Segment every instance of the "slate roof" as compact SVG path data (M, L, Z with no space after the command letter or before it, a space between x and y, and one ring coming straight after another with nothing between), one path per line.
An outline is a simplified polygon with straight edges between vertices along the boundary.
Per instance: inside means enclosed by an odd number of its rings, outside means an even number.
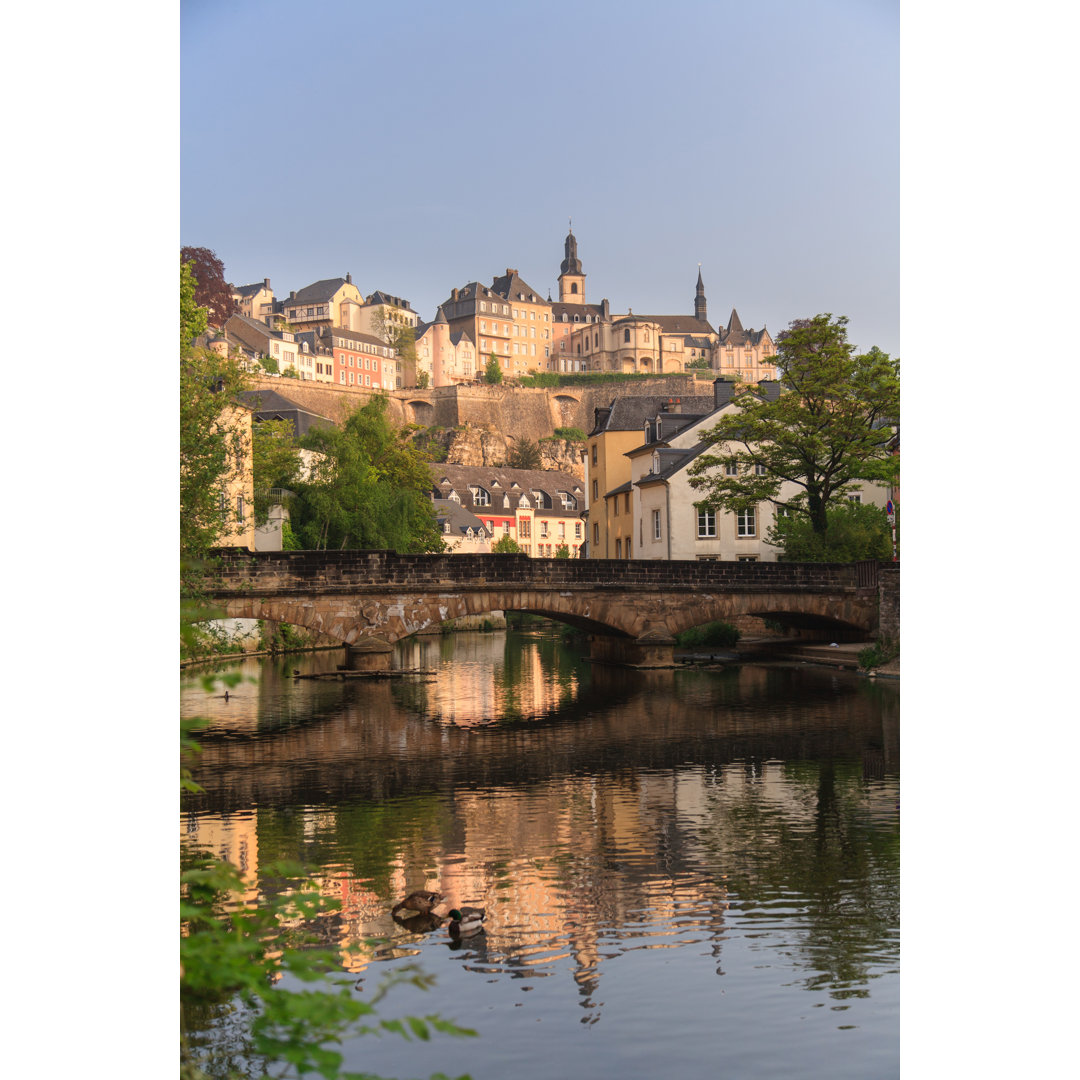
M547 302L543 294L529 286L514 270L494 279L491 288L492 292L507 300L542 304Z
M298 403L273 390L260 389L255 391L243 391L238 394L238 398L249 407L253 409L255 420L271 420L284 419L292 421L294 437L300 437L313 427L332 427L336 426L330 419L310 411Z
M654 418L660 411L662 403L668 401L671 395L651 395L616 398L607 410L606 418L596 417L597 421L590 435L598 434L602 431L642 430L646 420ZM681 406L683 413L694 415L703 415L714 408L714 395L709 395L681 396ZM605 409L596 409L595 413L604 413Z
M647 321L658 325L663 334L715 335L716 332L706 320L699 319L692 315L646 315L628 314L624 319L635 321Z
M465 536L469 528L473 529L474 534L479 533L486 537L489 533L482 520L462 505L450 499L433 499L440 532L443 528L444 521L449 521L451 528L451 532L461 536Z
M304 304L327 301L331 299L343 285L350 284L345 278L339 277L331 279L325 279L311 284L296 292L296 296L287 298L284 303Z
M584 509L585 495L583 483L571 474L556 471L480 466L467 466L432 463L430 467L433 480L433 492L436 499L446 498L451 487L460 498L463 506L477 514L495 516L513 515L517 508L517 497L523 494L528 495L535 509L539 509L532 495L533 489L546 493L550 504L541 508L547 514L578 518ZM470 485L484 488L492 498L488 506L474 504ZM562 490L577 500L578 509L564 509L559 495ZM510 494L510 507L502 507L503 497Z
M386 293L381 291L376 291L366 298L365 303L375 305L387 305L397 307L404 310L412 311L411 305L409 301Z
M742 346L746 345L755 346L761 343L767 332L764 328L760 330L744 330L736 310L733 308L726 328L719 333L719 344L726 347Z
M268 287L265 281L259 281L261 282L232 288L236 295L243 297L253 296L263 289Z

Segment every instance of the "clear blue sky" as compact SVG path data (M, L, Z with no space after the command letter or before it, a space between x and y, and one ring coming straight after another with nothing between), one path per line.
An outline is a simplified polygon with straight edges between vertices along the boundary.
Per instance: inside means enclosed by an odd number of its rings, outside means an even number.
M181 243L213 248L235 285L270 278L277 295L349 271L363 293L379 289L406 297L426 320L453 287L516 269L531 286L555 296L568 219L572 218L590 302L608 298L616 312L691 313L699 261L714 326L737 308L744 325L779 331L792 319L826 311L849 316L851 341L899 355L899 5L897 0L683 0L522 4L409 0L388 4L319 0L303 5L247 0L184 0L181 5Z

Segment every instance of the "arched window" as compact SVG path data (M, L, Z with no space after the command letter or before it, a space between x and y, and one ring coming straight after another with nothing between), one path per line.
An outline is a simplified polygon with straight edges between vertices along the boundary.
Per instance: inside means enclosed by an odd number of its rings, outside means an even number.
M571 283L571 294L577 294L578 290L577 283Z
M630 329L625 327L624 332L624 342L630 342Z

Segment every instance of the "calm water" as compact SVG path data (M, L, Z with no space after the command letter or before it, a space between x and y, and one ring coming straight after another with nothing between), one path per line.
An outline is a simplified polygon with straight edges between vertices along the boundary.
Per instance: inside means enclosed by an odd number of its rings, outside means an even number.
M899 687L895 682L877 682L802 665L645 673L589 666L551 630L416 638L400 647L395 663L427 674L375 681L292 680L292 671L333 671L342 655L329 652L242 665L245 681L224 700L193 682L181 694L184 713L212 717L196 776L207 793L183 800L182 834L241 865L257 900L260 866L281 857L299 858L343 909L318 927L364 995L397 967L413 961L437 980L433 991L397 988L380 1008L380 1017L437 1012L480 1033L474 1040L437 1036L428 1044L367 1036L346 1045L348 1067L401 1078L469 1072L477 1080L565 1077L885 1078L899 1076ZM388 913L394 901L416 888L439 888L457 903L486 907L486 932L463 943L451 942L444 928L417 931L397 924Z

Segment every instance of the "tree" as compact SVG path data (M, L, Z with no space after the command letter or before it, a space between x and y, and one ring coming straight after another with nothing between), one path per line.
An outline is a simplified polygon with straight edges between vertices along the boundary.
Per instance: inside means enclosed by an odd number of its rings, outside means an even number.
M181 263L189 265L196 283L195 302L206 309L209 325L220 328L237 309L232 285L225 281L223 264L212 250L204 247L187 247L181 247L180 256Z
M503 376L502 369L496 354L492 352L485 368L484 378L485 382L491 385L496 385L502 382Z
M427 389L430 381L428 373L422 370L417 372L416 385L417 389Z
M319 454L309 476L292 484L297 497L292 506L292 530L304 549L391 549L401 553L437 552L444 549L429 494L432 483L426 453L408 440L408 432L397 432L386 417L387 400L378 395L352 414L341 428L312 428L300 441L300 445Z
M207 313L196 301L196 284L189 264L182 263L180 270L180 544L183 557L201 558L230 527L233 512L229 504L223 512L222 492L246 459L247 437L242 411L236 403L236 393L246 386L245 378L236 361L195 345L195 341L207 328Z
M252 431L252 447L256 520L259 525L266 523L268 508L281 500L270 496L273 489L290 489L297 477L300 469L300 453L295 441L293 423L288 420L263 420L254 424Z
M531 469L542 469L542 456L538 444L527 439L521 439L511 448L507 458L507 466L512 468Z
M508 534L505 534L491 546L491 552L497 554L513 554L522 553L522 549L515 539Z
M815 534L826 534L829 508L856 488L860 481L886 483L895 481L900 459L890 451L891 425L899 424L899 363L875 347L864 355L854 355L854 347L847 342L846 318L824 314L794 322L777 337L777 364L781 374L779 395L774 399L750 389L734 398L735 410L702 435L714 449L701 455L690 469L691 485L705 494L698 507L734 511L749 509L759 502L769 501L807 519ZM793 498L779 498L784 480L801 489ZM736 467L731 476L725 468Z
M570 551L568 545L564 544L560 544L556 546L554 557L558 559L566 559L570 558Z
M780 516L768 533L768 543L782 549L785 561L804 562L854 562L867 559L888 560L892 558L892 538L887 516L880 507L870 504L861 505L848 499L827 510L827 530L823 534L815 531L806 516Z

